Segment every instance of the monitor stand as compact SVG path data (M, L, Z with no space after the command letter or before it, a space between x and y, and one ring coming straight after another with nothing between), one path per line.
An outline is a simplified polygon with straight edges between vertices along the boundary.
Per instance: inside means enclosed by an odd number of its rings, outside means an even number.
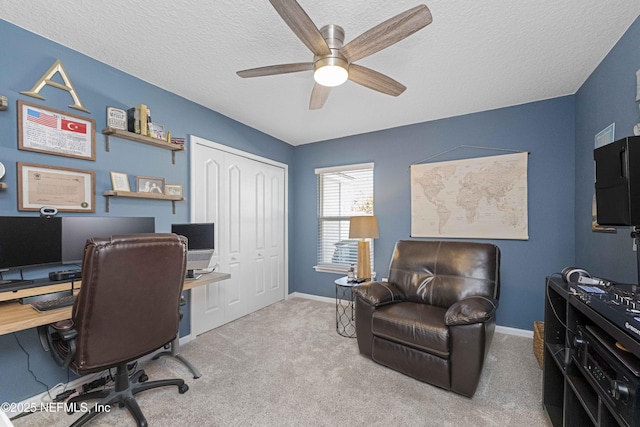
M199 279L202 275L203 274L194 274L194 270L192 269L188 270L187 269L187 273L185 277L186 279L191 280Z
M3 280L5 279L1 280L0 281L0 286L7 285L16 285L29 284L33 283L33 280L23 279L11 279Z

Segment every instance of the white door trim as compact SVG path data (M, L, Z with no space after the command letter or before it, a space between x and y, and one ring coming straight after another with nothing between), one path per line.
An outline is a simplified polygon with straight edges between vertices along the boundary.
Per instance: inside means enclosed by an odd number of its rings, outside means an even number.
M288 295L289 276L288 227L289 222L288 209L288 165L274 160L263 157L237 149L218 143L193 135L189 135L189 158L190 180L190 221L193 222L195 214L195 170L194 165L196 160L193 145L198 144L229 153L284 169L284 200L285 204L284 209L284 277L285 281L284 298L286 299Z

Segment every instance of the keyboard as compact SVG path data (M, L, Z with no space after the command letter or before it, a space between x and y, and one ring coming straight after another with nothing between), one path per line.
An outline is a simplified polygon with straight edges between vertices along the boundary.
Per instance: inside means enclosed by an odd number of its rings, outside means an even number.
M33 308L40 312L44 312L61 308L67 307L73 305L75 300L75 296L71 295L67 295L51 300L34 302L31 304Z

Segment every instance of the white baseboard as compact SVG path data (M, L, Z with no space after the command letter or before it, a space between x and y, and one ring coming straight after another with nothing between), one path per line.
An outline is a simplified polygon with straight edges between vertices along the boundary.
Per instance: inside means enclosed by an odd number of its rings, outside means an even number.
M512 335L524 337L533 339L533 331L528 330L509 327L496 325L496 332Z
M309 294L297 292L295 292L288 295L287 298L303 298L308 299L335 304L335 298L325 297Z
M107 376L109 373L108 369L104 371L83 376L80 377L66 384L61 383L56 385L49 390L49 392L44 392L24 400L17 405L18 408L24 408L39 407L41 403L46 403L51 402L49 395L54 398L58 394L66 390L77 389L75 390L82 389L83 384L87 384L96 379ZM161 348L136 360L139 362L144 362L153 358L155 354L166 350ZM195 339L193 333L180 338L179 344L183 345ZM14 418L22 413L19 411L10 411L5 413L10 418Z
M179 345L181 346L190 342L196 339L196 337L192 334L188 334L190 335L187 335L180 337L179 341Z
M78 389L82 390L82 386L96 379L106 376L109 372L106 370L101 372L82 376L65 384L61 383L54 386L47 392L36 395L22 401L15 406L18 408L38 408L42 404L48 403L53 401L49 398L49 393L52 398L65 390ZM22 411L5 411L5 414L10 418L16 417L22 413Z
M533 338L533 331L503 326L496 326L496 332L512 335L530 338ZM335 298L325 297L310 294L295 292L288 295L287 298L302 298L320 301L330 303L335 303Z

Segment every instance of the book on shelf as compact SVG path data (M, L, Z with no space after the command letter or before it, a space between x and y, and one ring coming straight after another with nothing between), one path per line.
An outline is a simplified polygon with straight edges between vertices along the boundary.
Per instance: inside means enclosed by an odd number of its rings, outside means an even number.
M132 107L127 110L127 130L130 132L140 134L140 111L139 107Z
M151 119L150 116L150 112L145 104L139 104L138 106L132 107L127 110L127 131L147 136L149 136L149 129L148 125Z

